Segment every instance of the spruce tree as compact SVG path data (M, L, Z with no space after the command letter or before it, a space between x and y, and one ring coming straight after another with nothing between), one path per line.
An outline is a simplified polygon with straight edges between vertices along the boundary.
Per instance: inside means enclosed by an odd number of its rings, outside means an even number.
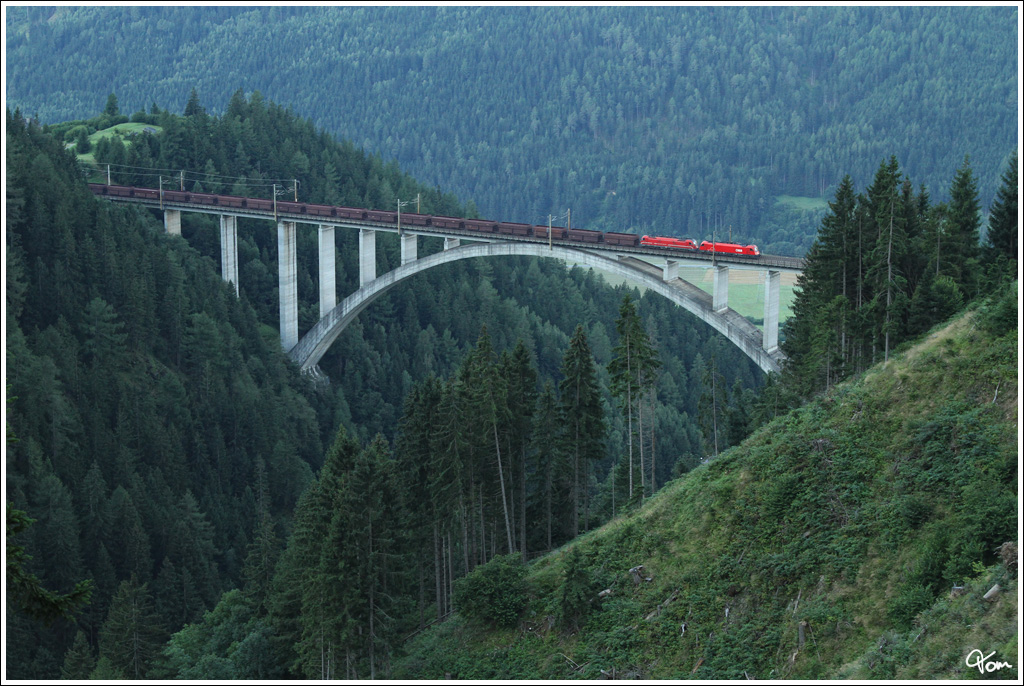
M134 573L131 578L121 583L111 603L107 618L100 632L100 660L106 659L114 673L123 679L145 679L153 665L167 636L154 609L147 583L140 583Z
M561 451L569 456L572 467L572 536L580 534L579 518L580 514L581 487L585 507L589 508L589 472L592 463L602 458L604 451L605 423L594 363L582 324L577 326L563 360L562 369L563 379L560 385L560 400L559 413L562 419Z
M61 680L87 680L97 664L84 632L78 631L75 636L74 643L66 654L61 671Z
M972 298L978 293L979 279L979 253L980 205L977 186L970 163L969 157L965 156L963 164L957 171L950 188L950 200L948 206L948 215L951 225L952 239L956 247L950 256L951 276L968 298Z
M1001 184L990 210L987 244L995 254L1014 263L1018 258L1018 157L1015 150L1010 158L1009 165L1001 177Z
M518 491L518 499L515 505L518 521L516 526L519 532L519 549L525 555L527 551L527 455L531 440L531 432L537 399L537 372L533 365L531 355L521 338L510 356L502 356L503 364L501 372L507 391L506 396L509 414L508 431L510 449L510 457L516 483L511 490Z
M638 474L640 478L640 496L645 495L646 487L643 448L642 397L653 387L656 372L660 365L656 353L629 293L626 293L621 304L615 327L620 339L613 350L614 356L607 369L611 375L613 395L618 398L627 420L628 470L628 493L631 500L634 495L634 475ZM637 443L639 453L634 459L634 434L638 434L640 439Z

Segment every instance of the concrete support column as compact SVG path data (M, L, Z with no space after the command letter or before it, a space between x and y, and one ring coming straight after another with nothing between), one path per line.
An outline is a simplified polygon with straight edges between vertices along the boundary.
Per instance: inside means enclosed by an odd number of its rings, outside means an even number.
M679 274L679 262L675 260L666 260L663 279L667 282L678 278Z
M728 266L714 266L713 297L713 308L715 312L720 312L728 308Z
M401 264L404 265L417 259L417 234L403 233L400 238L401 252Z
M336 291L336 260L335 227L331 226L319 225L319 253L320 317L322 318L337 305Z
M283 348L287 351L294 347L298 341L297 267L296 252L296 222L278 221L279 288L280 324L280 335Z
M449 250L458 247L460 244L460 238L454 238L446 237L444 241L444 250Z
M366 229L360 229L359 238L359 271L360 275L359 282L361 287L373 281L376 277L375 240L375 231Z
M229 215L220 215L220 224L221 263L223 280L234 285L237 297L239 293L238 264L237 233L237 217Z
M181 235L181 212L178 210L164 209L164 224L166 233L174 235Z
M766 274L765 283L764 318L763 347L767 352L773 352L778 349L778 337L779 321L781 274L779 271L768 270Z

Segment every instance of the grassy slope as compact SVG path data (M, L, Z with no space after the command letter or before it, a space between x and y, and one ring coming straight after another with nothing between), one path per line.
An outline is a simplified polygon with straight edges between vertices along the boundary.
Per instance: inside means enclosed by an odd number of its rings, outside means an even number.
M156 136L163 130L159 126L135 122L125 122L96 132L89 135L89 141L92 147L89 153L76 155L79 161L91 165L96 165L94 153L95 146L101 139L119 137L126 146L131 144L130 135L135 134L140 134L146 129L150 129Z
M481 678L599 678L601 669L622 678L970 678L979 674L965 666L965 656L976 648L1014 666L989 676L1017 678L1017 580L994 552L999 543L1017 539L1017 329L997 339L987 334L977 311L966 313L892 360L760 430L741 446L668 485L639 511L576 540L594 581L593 593L610 587L612 596L596 601L581 631L565 632L557 621L565 553L554 553L531 564L527 579L530 602L517 629L496 632L455 618L409 642L394 676ZM650 579L635 586L627 570L639 564ZM1005 589L993 602L980 599L996 581ZM966 586L963 594L950 598L953 584ZM805 622L803 648L799 646L799 623Z

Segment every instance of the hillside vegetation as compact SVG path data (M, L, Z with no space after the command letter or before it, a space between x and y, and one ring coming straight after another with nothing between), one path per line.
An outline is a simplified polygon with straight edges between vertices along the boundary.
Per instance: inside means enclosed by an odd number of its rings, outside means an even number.
M507 613L507 602L521 611L510 628L497 628L487 600L462 603L462 615L406 643L409 654L395 669L395 678L599 678L603 674L624 678L969 678L982 676L964 662L973 648L1013 666L986 675L990 678L1018 678L1016 546L1017 526L1017 284L964 314L881 365L761 429L742 444L668 485L635 514L617 519L530 565L520 587L494 562L473 574L505 582L473 587ZM1003 588L992 600L981 598L997 583Z
M810 245L823 209L775 202L779 196L827 199L845 174L864 179L880 161L893 154L941 200L952 172L969 152L978 170L981 204L988 206L1017 135L1017 9L1008 7L49 7L12 7L7 14L7 103L48 123L90 116L113 91L128 114L149 109L152 102L181 108L193 88L214 111L224 111L235 89L266 94L331 132L400 165L422 181L473 200L483 216L538 223L571 207L574 226L709 238L728 232L771 252L802 255Z

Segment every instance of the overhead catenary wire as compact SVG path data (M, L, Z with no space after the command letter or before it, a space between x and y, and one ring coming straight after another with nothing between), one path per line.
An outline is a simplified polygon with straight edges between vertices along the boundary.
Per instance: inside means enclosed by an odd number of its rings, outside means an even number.
M115 172L125 174L131 174L143 178L157 178L161 176L172 176L200 182L204 181L226 185L240 182L251 188L269 188L275 186L288 186L290 190L296 183L296 178L265 178L258 176L235 176L168 168L151 167L101 162L97 166L105 165Z

